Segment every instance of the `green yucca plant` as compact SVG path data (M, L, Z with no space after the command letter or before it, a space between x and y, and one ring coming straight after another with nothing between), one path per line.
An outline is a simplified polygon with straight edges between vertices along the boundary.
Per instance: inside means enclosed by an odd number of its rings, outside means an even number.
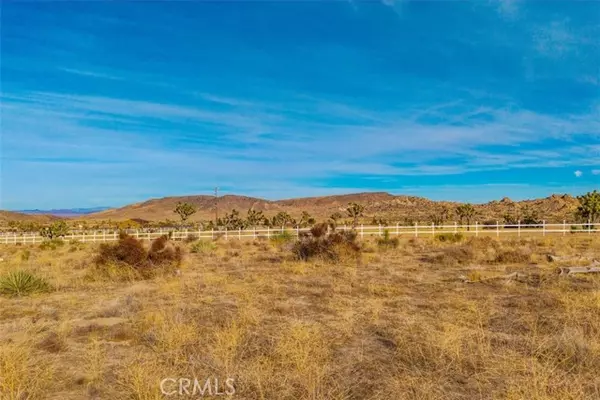
M42 278L38 277L31 273L22 270L16 271L10 272L0 278L0 294L11 296L24 296L35 293L45 292L51 289L47 281Z
M206 254L214 252L216 249L216 245L214 242L206 240L200 240L195 243L192 246L190 251L193 253L197 253Z

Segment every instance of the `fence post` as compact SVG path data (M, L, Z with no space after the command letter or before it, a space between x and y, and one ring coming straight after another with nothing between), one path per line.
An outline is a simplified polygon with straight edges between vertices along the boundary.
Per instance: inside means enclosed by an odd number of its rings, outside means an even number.
M457 229L457 223L458 222L454 221L454 233L456 234L458 232Z
M379 236L382 236L382 226L383 225L379 224Z
M211 231L211 239L215 240L214 239L214 228L212 228Z
M591 223L591 219L588 219L588 235L592 234L591 233L591 227L592 227Z
M520 220L518 220L518 237L521 237L521 227Z
M415 222L415 238L419 237L418 236L418 222Z
M85 239L85 231L83 231L82 234L82 242L84 242L84 244L86 240Z
M225 229L225 240L228 240L228 230L226 226Z
M399 223L397 223L396 226L396 236L399 236Z
M238 230L238 240L241 240L241 227L239 227Z
M296 235L299 239L299 225L297 225L296 228Z
M364 226L365 225L361 224L361 239L364 238Z
M435 224L436 223L432 222L432 237L435 237Z
M545 224L545 220L543 220L542 223L543 236L545 236L546 232Z
M477 238L478 234L478 223L476 220L475 225L475 235Z
M267 238L270 238L270 227L267 227Z
M500 233L499 228L499 223L500 222L496 221L496 231L497 235L496 235L498 238Z

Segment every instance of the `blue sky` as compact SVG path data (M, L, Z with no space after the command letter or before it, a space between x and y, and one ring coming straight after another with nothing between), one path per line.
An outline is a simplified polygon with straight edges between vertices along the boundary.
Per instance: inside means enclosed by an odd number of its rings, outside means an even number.
M0 208L9 209L115 206L167 195L208 194L216 184L225 192L273 199L371 190L452 200L481 202L506 196L516 199L547 196L553 192L579 194L600 186L600 2L522 1L434 2L389 0L381 2L336 1L222 2L3 2L1 6L1 108L2 148Z

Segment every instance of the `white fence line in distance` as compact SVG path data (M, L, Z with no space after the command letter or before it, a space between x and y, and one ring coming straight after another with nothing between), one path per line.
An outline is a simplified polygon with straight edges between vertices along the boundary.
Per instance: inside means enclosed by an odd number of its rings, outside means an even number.
M482 235L489 236L541 236L563 234L584 234L591 235L600 233L600 224L582 223L570 223L566 222L549 224L544 222L540 224L486 224L461 225L456 223L451 225L408 225L368 226L360 225L355 228L359 237L378 236L383 236L385 231L394 236L417 237L434 236L438 234L457 233L476 236ZM172 240L184 240L189 238L204 239L215 239L220 237L226 240L235 239L256 239L262 237L268 238L286 232L296 237L300 236L300 232L308 232L311 228L255 228L231 230L188 230L166 229L138 230L126 230L125 232L140 240L152 240L169 233ZM119 240L119 232L112 230L96 230L75 232L60 238L69 241L92 242L106 242ZM33 244L40 243L47 239L34 232L24 233L0 232L0 244ZM350 230L350 226L338 226L339 230Z

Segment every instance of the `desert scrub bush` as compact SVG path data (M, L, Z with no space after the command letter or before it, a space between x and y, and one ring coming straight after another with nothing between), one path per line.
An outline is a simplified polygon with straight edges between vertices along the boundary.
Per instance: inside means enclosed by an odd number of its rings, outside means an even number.
M65 242L61 239L53 239L49 240L46 240L40 244L39 248L42 250L55 250L60 247L64 246Z
M207 254L211 253L215 251L217 247L216 245L213 241L205 240L201 240L194 243L191 247L190 251L191 253L200 254Z
M72 240L70 241L69 242L70 246L69 248L69 252L75 252L81 250L85 248L85 244L80 241L76 240Z
M189 234L184 240L184 242L189 244L190 243L197 242L195 241L199 240L199 239L198 235L194 234Z
M49 291L52 288L46 280L31 273L23 270L10 272L0 278L0 294L8 296L17 297L24 296L36 293L40 293Z
M524 249L515 249L505 250L498 253L494 260L497 263L509 264L512 263L530 263L532 260L532 254Z
M464 239L464 235L461 233L442 233L437 235L436 236L436 240L443 243L456 243L460 242Z
M379 238L376 239L377 245L380 249L384 250L397 248L399 244L399 239L396 237L392 238L391 239L389 230L385 229L383 237Z
M464 245L460 246L454 246L444 248L441 253L429 258L429 262L430 261L434 263L448 266L457 265L462 265L467 264L473 262L476 258L474 250L469 246Z
M172 246L167 236L163 236L153 241L149 249L147 251L142 242L126 234L121 234L118 242L114 244L110 244L104 243L100 245L98 252L95 258L95 265L106 272L115 273L114 268L121 269L126 273L135 272L135 274L142 278L149 278L153 276L158 272L167 272L180 264L183 258L183 254L181 248Z
M472 237L468 239L465 243L465 245L475 250L487 251L490 250L499 250L501 246L499 241L493 238L488 236L482 237Z
M283 232L271 236L270 240L272 244L279 247L294 240L294 235L285 229Z
M24 261L28 261L30 259L31 255L31 251L29 249L25 249L21 254L21 260Z
M314 234L302 236L292 247L292 252L297 259L305 261L316 258L326 261L335 262L352 259L356 260L360 258L361 252L361 247L356 241L357 234L352 229L351 231L333 232L320 236L314 236ZM322 234L322 230L317 229L315 233Z

